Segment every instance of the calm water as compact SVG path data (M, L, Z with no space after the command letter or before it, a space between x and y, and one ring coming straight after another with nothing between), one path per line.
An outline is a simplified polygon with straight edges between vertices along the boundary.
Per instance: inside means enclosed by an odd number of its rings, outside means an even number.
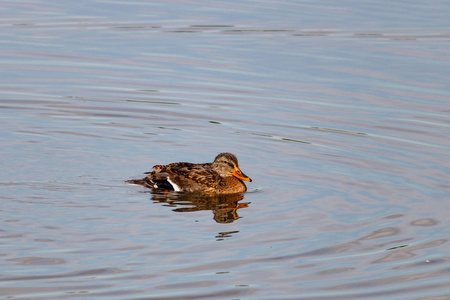
M271 1L108 1L13 1L0 1L0 144L1 165L0 178L0 297L14 299L450 299L450 202L450 3L446 1ZM242 170L253 179L244 195L217 198L152 194L146 188L125 184L124 180L139 177L153 165L177 161L208 162L225 150L237 154Z

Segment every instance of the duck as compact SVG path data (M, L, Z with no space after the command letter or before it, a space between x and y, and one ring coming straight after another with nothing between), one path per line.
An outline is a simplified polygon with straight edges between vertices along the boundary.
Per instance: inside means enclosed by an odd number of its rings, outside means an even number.
M235 194L247 192L247 188L243 181L252 182L252 179L243 173L240 169L236 156L231 153L221 153L217 155L212 163L200 163L178 162L165 165L157 165L153 166L153 171L143 173L148 175L141 179L134 179L126 181L127 183L141 185L149 188L160 189L167 191L184 192L203 192L211 194Z

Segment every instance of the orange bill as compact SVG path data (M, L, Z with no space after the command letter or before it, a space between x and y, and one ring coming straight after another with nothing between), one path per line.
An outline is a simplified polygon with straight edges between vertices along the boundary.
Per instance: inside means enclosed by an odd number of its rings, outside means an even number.
M253 180L247 176L243 173L242 172L238 167L235 167L234 172L233 170L232 175L239 179L246 181L252 182L251 181Z

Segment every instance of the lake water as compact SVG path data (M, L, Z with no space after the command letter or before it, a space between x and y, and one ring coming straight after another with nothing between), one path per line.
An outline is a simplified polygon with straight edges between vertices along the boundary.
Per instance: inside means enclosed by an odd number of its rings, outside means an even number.
M450 1L249 1L53 1L0 1L0 144L1 165L0 178L0 297L7 299L450 299ZM125 180L140 177L154 165L178 161L211 162L219 152L232 152L238 157L242 171L253 179L246 194L218 198L153 194L143 187L124 184Z

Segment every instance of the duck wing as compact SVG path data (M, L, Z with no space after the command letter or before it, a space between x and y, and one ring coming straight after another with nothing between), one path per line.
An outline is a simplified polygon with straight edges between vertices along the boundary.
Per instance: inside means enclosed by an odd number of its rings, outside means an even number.
M147 180L160 188L166 188L168 182L175 191L185 191L189 192L198 191L202 191L216 188L218 183L221 179L218 173L212 170L211 163L199 164L195 164L184 162L180 162L167 165L157 165L153 167L154 171L148 173Z

